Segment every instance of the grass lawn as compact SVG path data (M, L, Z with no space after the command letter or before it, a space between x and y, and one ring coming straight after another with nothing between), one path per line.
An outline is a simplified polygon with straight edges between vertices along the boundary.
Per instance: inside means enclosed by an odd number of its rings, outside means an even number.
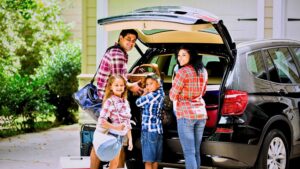
M20 134L26 133L28 131L20 129L22 128L21 125L24 120L22 117L19 117L12 122L8 122L7 118L6 120L2 117L0 117L0 138L4 138L14 136ZM48 115L46 116L42 115L38 116L34 124L35 131L42 131L54 127L58 125L55 125L55 117L53 113L52 115ZM6 125L5 123L6 121Z

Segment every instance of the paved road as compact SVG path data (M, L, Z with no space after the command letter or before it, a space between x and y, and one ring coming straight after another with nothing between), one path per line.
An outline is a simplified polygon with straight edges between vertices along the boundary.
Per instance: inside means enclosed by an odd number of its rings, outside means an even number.
M79 138L79 132L80 128L78 124L73 125L60 127L51 129L47 131L37 133L33 133L25 134L9 138L4 139L0 139L0 169L8 168L11 169L60 169L60 158L68 156L79 156L80 153L79 150L80 143ZM300 163L300 158L291 161L291 165L289 169L299 169Z
M74 125L66 126L62 127L54 128L47 131L36 133L23 134L18 136L13 137L4 139L0 139L0 168L3 169L7 168L12 169L60 169L59 158L63 156L74 155L79 155L79 148L80 144L79 139L79 131L80 129L78 124Z

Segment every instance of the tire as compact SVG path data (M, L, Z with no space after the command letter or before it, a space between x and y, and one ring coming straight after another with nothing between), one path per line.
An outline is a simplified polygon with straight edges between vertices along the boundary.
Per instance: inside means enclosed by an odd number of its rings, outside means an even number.
M274 129L269 132L265 138L263 143L261 149L255 168L258 169L286 169L288 168L289 160L289 147L286 139L284 134L279 130L275 129Z

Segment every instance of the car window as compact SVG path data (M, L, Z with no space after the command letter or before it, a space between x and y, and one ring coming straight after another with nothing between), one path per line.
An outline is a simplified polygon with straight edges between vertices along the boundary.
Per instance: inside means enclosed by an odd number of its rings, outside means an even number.
M207 71L208 75L208 84L220 84L222 80L223 75L225 70L225 63L221 58L221 57L213 55L202 54L202 62Z
M300 64L300 48L293 48L294 53L296 54L296 58Z
M247 61L247 69L256 77L262 79L267 80L267 75L266 70L264 66L264 63L262 57L261 51L256 51L258 52L255 52L248 54Z
M225 62L219 56L203 54L199 54L199 56L202 55L202 60L204 67L206 67L208 74L208 84L220 84L225 70ZM149 62L147 63L153 63L157 64L161 72L165 73L164 74L164 82L167 83L171 83L174 69L177 63L176 57L175 54L160 54L162 55L157 55L151 58Z
M157 55L151 58L150 62L148 63L154 63L158 65L160 72L164 73L164 82L167 83L171 83L172 79L171 81L173 70L176 64L175 54L163 54L161 55Z
M276 68L268 52L269 51L264 51L266 58L266 65L268 72L269 76L269 80L275 82L280 83L280 79Z
M277 81L278 79L275 79L275 82L288 83L298 83L300 82L299 75L297 71L296 66L292 58L290 53L287 48L274 48L272 49L268 49L266 53L267 54L272 58L272 60L274 68L273 69L271 65L269 65L271 69L269 69L270 77L273 77L273 73L275 78L275 72L272 72L276 70L277 75L278 73L279 81Z

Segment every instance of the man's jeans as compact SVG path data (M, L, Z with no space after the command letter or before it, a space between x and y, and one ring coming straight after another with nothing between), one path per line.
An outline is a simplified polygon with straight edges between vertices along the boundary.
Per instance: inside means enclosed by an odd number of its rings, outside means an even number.
M200 169L201 164L200 153L200 147L202 139L204 129L206 121L206 119L202 120L194 119L188 119L182 118L177 120L177 123L178 133L181 145L184 153L186 169Z

